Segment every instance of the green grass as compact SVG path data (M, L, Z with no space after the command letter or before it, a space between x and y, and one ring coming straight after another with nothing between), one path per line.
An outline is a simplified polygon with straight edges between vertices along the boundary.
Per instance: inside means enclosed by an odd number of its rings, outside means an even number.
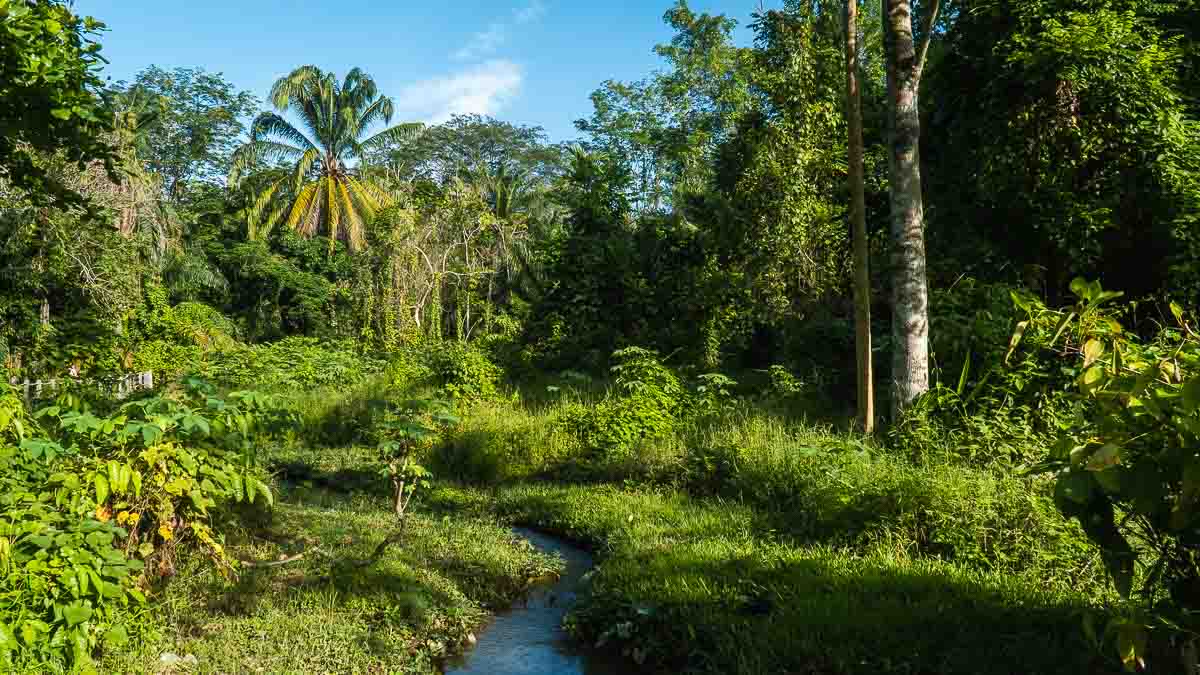
M535 576L555 563L516 542L504 525L521 524L551 531L596 549L600 562L589 591L569 619L579 640L617 650L662 672L757 673L1106 673L1110 667L1082 637L1082 614L1107 611L1115 600L1096 557L1079 528L1056 511L1044 481L1023 477L1009 467L910 461L875 442L743 403L714 416L681 418L668 433L615 450L589 449L559 422L597 399L594 391L566 391L535 397L506 396L460 406L461 422L426 457L441 486L425 497L406 540L365 573L331 573L333 560L364 558L392 527L386 484L370 469L373 450L348 446L370 422L368 400L386 391L390 381L374 379L351 389L308 392L295 398L304 423L296 443L271 455L285 489L270 526L246 532L231 549L241 557L269 558L289 552L302 540L320 543L321 553L291 565L251 571L233 586L201 563L186 565L154 606L154 638L110 663L115 672L151 670L161 652L197 655L200 672L426 672L461 644L492 608L506 605ZM396 388L391 395L418 395L424 385Z
M1081 637L1079 613L1091 605L1088 597L1065 588L1047 588L1031 575L996 574L949 562L908 557L884 546L861 552L821 545L797 545L766 528L770 521L753 508L727 502L697 500L675 491L539 484L504 487L493 492L441 489L432 497L435 504L461 512L487 507L519 523L554 532L594 546L601 559L589 593L572 615L573 628L583 641L613 644L669 672L789 673L1063 673L1104 672Z
M317 551L292 564L244 570L236 582L226 581L208 562L190 556L141 620L149 623L150 637L131 651L108 658L102 672L158 672L161 654L194 655L199 662L193 673L431 672L448 653L457 652L494 609L506 607L533 579L557 568L558 560L539 554L491 517L459 515L452 518L418 512L410 518L403 543L392 546L380 561L367 569L351 570L334 562L364 559L396 527L386 499L366 491L347 494L304 485L283 489L269 522L239 534L229 548L233 556L269 561L305 549ZM363 451L342 450L313 463L315 483L326 482L340 470L362 470ZM292 453L292 462L304 453Z

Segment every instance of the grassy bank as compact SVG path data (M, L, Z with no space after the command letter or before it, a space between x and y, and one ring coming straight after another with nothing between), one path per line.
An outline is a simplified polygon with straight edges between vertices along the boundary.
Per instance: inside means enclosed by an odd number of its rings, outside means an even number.
M246 569L235 585L198 563L182 564L150 613L152 639L110 661L112 671L152 671L163 653L194 656L200 672L427 672L463 645L493 609L506 605L536 576L556 564L513 539L507 526L518 524L546 530L591 547L601 561L588 590L568 619L579 640L621 653L650 672L765 673L1075 673L1119 670L1082 632L1083 615L1111 613L1116 601L1096 555L1077 524L1058 513L1049 484L1007 464L957 460L951 447L933 452L854 435L797 415L793 401L715 396L712 389L690 393L652 362L642 361L638 387L541 383L537 391L510 390L469 380L476 367L429 369L412 359L397 359L382 372L343 389L312 388L289 396L301 424L268 455L281 500L270 517L244 518L228 539L236 557L268 560L311 551L290 564ZM418 459L436 476L435 488L421 494L404 541L371 567L356 572L335 563L365 558L396 525L388 503L390 489L371 446L388 427L385 402L468 392L455 400L457 423L422 441Z
M268 518L234 534L228 548L238 558L270 562L306 551L304 558L283 565L244 569L234 584L195 556L180 565L144 619L150 622L150 637L132 650L110 656L101 672L160 672L164 653L197 660L188 672L217 673L432 672L446 655L460 651L493 610L507 606L535 578L555 569L559 562L536 552L487 515L444 517L419 512L410 518L403 543L394 546L375 564L358 571L337 563L365 559L396 526L386 498L354 487L370 487L349 477L364 475L368 452L349 449L315 455L299 450L282 455L284 461L309 467L312 473L298 484L280 484L279 501ZM331 483L342 483L349 491L327 489Z
M540 528L593 546L601 560L589 593L571 616L572 628L582 641L614 645L665 672L808 673L1062 673L1107 672L1105 664L1097 662L1081 637L1080 614L1094 600L1064 585L1049 589L1035 576L994 573L944 561L911 558L882 547L863 552L825 545L799 545L769 529L771 520L758 510L729 502L698 500L676 491L598 486L536 484L505 487L493 492L443 488L433 498L434 503L455 511L492 510L518 523Z

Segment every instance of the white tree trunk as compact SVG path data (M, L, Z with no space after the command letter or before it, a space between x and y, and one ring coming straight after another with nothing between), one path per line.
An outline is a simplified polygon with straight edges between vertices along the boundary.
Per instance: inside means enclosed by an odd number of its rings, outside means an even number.
M914 45L912 25L912 6L910 0L883 0L883 15L887 71L890 192L893 357L891 402L893 418L929 388L928 307L922 193L919 160L920 121L918 106L918 89L923 64ZM930 32L927 28L920 54L924 57ZM932 24L938 6L935 2L927 23Z

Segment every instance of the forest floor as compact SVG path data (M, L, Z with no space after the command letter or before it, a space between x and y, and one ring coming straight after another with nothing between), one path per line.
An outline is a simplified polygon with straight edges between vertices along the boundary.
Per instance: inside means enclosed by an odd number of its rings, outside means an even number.
M368 471L371 449L289 450L274 459L282 477L278 503L270 516L251 517L230 543L229 552L242 559L272 560L308 551L302 559L271 567L247 569L232 583L201 560L182 566L148 613L152 636L134 650L108 658L104 672L298 673L432 672L447 655L461 651L492 612L507 606L536 578L556 568L559 562L534 550L508 528L520 524L556 534L594 550L599 563L590 588L568 621L580 639L621 651L645 670L666 672L809 673L1064 673L1105 672L1081 637L1080 614L1089 605L1085 596L1031 586L1027 579L877 551L867 555L826 545L798 543L778 533L773 517L741 503L694 497L674 490L618 484L579 485L527 481L486 489L443 484L429 492L408 524L404 540L369 569L339 572L335 562L362 559L396 526L385 494L378 492L379 480Z

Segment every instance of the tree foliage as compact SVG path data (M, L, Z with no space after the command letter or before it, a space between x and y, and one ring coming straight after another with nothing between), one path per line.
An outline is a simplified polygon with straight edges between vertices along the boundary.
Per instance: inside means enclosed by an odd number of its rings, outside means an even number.
M103 162L110 175L116 176L106 132L113 126L99 96L100 45L94 39L104 25L89 17L76 16L67 4L56 0L5 0L0 3L0 163L5 180L39 204L80 204L82 196L53 178L37 161L35 153L62 153L63 158L83 170L91 161Z

